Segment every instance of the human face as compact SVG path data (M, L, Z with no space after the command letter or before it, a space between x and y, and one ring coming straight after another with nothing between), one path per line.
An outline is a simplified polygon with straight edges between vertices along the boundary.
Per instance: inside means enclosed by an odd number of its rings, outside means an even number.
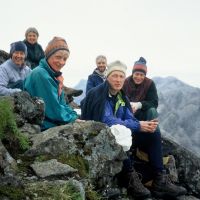
M125 79L125 74L123 72L119 71L114 71L107 77L107 81L108 81L110 86L110 90L111 94L115 95L118 92L122 89Z
M145 78L145 74L141 72L135 71L137 72L134 72L132 76L133 80L135 83L135 84L139 84L138 85L142 83L143 82Z
M26 37L26 40L31 44L35 44L37 42L38 38L37 34L33 32L29 32Z
M12 60L15 64L19 66L23 66L25 61L25 53L22 51L14 51L14 53L12 55Z
M105 59L101 58L102 59L98 59L96 63L98 69L102 74L105 70L107 65L107 61Z
M56 52L48 58L48 62L51 67L56 71L60 71L64 66L69 56L69 53L65 50L59 50Z

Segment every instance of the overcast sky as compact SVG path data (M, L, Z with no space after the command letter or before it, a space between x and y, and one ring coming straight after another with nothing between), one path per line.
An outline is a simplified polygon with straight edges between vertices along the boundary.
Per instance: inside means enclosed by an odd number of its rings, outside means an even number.
M128 75L130 74L134 63L141 56L145 57L147 61L148 71L147 76L151 77L158 76L164 77L169 76L174 76L183 81L193 86L200 87L200 0L47 0L20 0L16 1L10 0L1 1L0 12L0 21L1 27L0 36L0 49L8 51L12 42L24 39L25 30L29 27L36 27L39 32L39 43L45 48L49 40L56 36L61 36L65 38L69 45L71 53L69 60L63 70L66 85L72 86L76 85L80 79L86 79L95 67L95 57L100 54L106 55L108 59L108 63L118 59L124 62L128 67Z

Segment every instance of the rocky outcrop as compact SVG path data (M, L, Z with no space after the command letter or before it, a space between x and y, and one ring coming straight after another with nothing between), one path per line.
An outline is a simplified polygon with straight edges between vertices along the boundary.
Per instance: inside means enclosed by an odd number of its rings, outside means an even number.
M1 64L7 60L8 58L9 60L9 54L6 52L2 50L0 50L0 64Z
M102 194L109 188L116 188L115 176L121 169L123 160L126 158L126 154L123 150L121 146L117 144L114 137L111 132L109 127L104 124L92 121L73 123L49 129L40 133L39 125L43 117L43 105L41 101L37 99L31 99L27 93L22 92L10 97L13 103L13 110L16 116L19 128L24 135L28 136L31 144L29 149L19 154L12 154L9 148L5 148L3 143L0 143L0 161L1 165L0 186L0 199L32 199L36 200L43 199L67 199L82 200L87 199L94 200L98 200L99 196L98 192ZM187 188L188 194L177 199L194 200L200 197L200 178L199 174L200 164L200 159L189 151L167 138L163 138L164 152L175 157L178 175L179 183ZM125 192L121 192L121 199L129 200ZM122 190L119 187L118 191Z

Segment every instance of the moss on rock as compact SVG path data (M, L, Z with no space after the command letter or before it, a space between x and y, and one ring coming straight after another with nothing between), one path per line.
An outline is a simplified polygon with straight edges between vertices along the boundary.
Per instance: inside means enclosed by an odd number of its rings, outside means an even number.
M13 109L12 105L11 100L5 98L1 98L3 99L0 99L0 139L4 139L8 140L10 144L14 143L14 144L18 143L20 148L23 150L25 150L29 148L29 143L28 138L20 133L16 124L15 117L14 112L13 114ZM10 146L12 146L11 144Z
M25 195L23 190L22 188L14 187L9 185L7 186L2 186L1 184L0 189L0 197L6 196L7 197L12 200L17 200L21 199L19 200L25 199Z

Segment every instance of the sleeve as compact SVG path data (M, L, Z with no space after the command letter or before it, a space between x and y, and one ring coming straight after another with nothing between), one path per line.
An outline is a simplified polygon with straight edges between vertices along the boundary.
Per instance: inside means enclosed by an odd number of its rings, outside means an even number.
M86 88L86 95L89 91L90 90L94 87L95 87L93 79L91 75L88 77Z
M18 88L8 88L9 81L9 77L6 70L4 68L0 67L0 96L8 96L16 92L20 92L22 90Z
M142 110L146 110L153 107L156 108L158 107L158 96L156 87L154 82L152 82L152 84L150 86L145 99L144 101L141 101L142 105Z
M134 117L133 113L127 108L125 110L125 118L123 120L120 118L116 118L118 117L114 116L112 108L109 103L108 101L106 102L105 111L102 120L102 122L108 124L106 125L110 126L118 124L123 125L128 128L131 129L132 132L139 132L140 128L140 124L138 120Z
M52 79L49 75L49 77L44 75L43 73L39 73L37 74L33 74L35 75L34 80L34 82L29 82L28 88L25 82L25 88L32 96L36 96L40 97L44 100L45 104L45 114L49 119L53 120L67 123L75 121L78 117L77 113L63 100L64 96L63 91L61 96L59 97L58 95L57 84L54 79Z

